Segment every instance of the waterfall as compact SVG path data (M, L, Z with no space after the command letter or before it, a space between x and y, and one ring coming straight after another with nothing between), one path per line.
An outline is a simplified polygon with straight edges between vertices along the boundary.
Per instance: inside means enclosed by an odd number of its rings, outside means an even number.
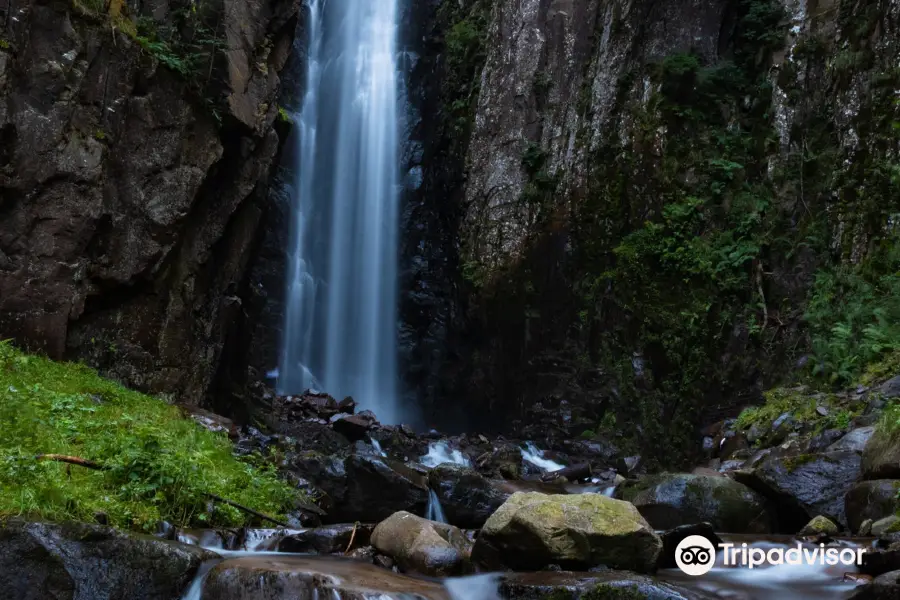
M399 417L396 401L397 270L399 177L399 110L400 82L396 41L398 0L307 0L308 15L307 70L303 103L292 117L295 122L292 199L285 321L277 384L279 394L298 393L312 387L339 397L352 395L362 407L374 411L383 423L398 423Z
M432 521L443 523L448 523L447 519L442 507L439 499L435 491L429 488L429 498L426 510L425 518Z

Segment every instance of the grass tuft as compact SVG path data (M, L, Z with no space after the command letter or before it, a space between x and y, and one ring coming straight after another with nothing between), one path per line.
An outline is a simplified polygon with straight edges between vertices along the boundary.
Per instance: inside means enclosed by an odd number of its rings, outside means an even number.
M234 526L246 524L246 515L229 506L211 503L205 493L210 492L276 517L290 509L297 493L279 479L270 467L237 460L227 436L207 431L166 402L125 388L82 365L56 362L17 351L7 341L0 345L0 517L19 516L55 521L68 520L93 521L97 512L105 513L111 525L149 531L160 519L181 526ZM36 455L46 453L73 455L104 465L108 470L98 471L35 459Z

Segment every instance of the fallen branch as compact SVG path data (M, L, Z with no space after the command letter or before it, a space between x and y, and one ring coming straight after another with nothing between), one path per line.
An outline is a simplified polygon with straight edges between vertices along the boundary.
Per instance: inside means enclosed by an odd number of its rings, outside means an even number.
M360 523L355 521L350 540L346 549L344 553L345 555L349 553L353 545L359 524Z
M216 501L224 503L255 516L263 520L268 521L285 528L289 529L291 526L286 523L242 505L214 494L207 492L205 495Z
M47 460L75 465L95 470L107 470L107 467L94 462L79 457L55 454L40 454L35 457L38 460Z

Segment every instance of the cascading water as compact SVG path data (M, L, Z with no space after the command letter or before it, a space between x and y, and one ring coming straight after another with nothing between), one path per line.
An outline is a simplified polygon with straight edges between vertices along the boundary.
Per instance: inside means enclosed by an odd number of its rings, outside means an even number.
M362 407L373 410L384 423L398 423L396 383L397 279L399 120L400 83L396 37L399 0L308 0L308 62L305 99L297 114L295 170L285 325L277 386L281 394L296 393L311 387L337 396L352 395Z

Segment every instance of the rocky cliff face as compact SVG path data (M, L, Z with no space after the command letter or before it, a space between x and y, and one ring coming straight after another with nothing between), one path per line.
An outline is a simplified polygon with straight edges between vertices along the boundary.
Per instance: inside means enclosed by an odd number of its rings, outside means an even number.
M243 308L238 293L263 209L271 164L280 144L272 126L277 116L278 73L287 60L296 27L300 0L182 2L178 0L120 1L12 0L0 15L0 334L59 357L82 359L133 386L178 395L183 402L197 402L209 388L229 328Z
M502 0L494 3L454 2L443 45L449 82L474 68L473 94L458 93L443 119L464 119L466 181L460 184L459 269L465 319L460 321L461 358L448 369L467 372L453 400L500 422L526 417L536 402L575 405L586 430L604 414L614 415L647 436L666 435L753 400L761 389L781 377L810 346L802 318L817 274L834 266L862 264L885 245L897 207L897 100L900 5L895 1L724 0L717 2L617 0ZM470 52L467 35L481 52Z

